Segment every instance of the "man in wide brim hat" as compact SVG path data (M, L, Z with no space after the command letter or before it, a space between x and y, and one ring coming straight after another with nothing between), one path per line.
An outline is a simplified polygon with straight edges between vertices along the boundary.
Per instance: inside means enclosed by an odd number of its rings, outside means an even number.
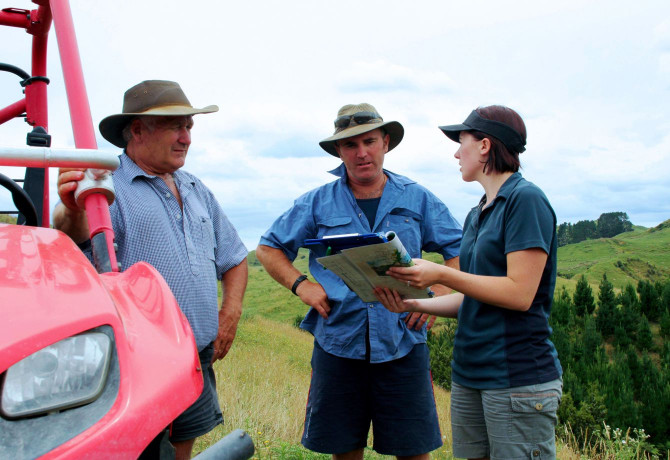
M109 208L120 267L125 269L140 261L152 264L165 279L190 325L198 351L204 382L203 390L198 399L171 423L170 441L176 449L176 458L190 458L195 439L223 422L212 364L226 355L232 344L242 309L242 300L247 280L246 248L210 190L198 178L182 169L190 146L193 115L218 111L214 105L199 109L192 106L177 82L159 80L146 80L125 91L122 113L103 118L99 126L104 139L125 150L120 156L120 166L112 175L116 198ZM65 232L76 242L86 246L89 237L85 211L79 208L73 194L84 173L76 169L61 169L58 178L58 192L61 199L54 212L54 227ZM217 285L221 281L224 297L219 309ZM90 243L85 253L90 256Z
M128 140L123 138L123 130L132 119L139 116L188 116L198 114L210 113L218 111L218 106L212 105L199 109L193 107L177 82L158 80L148 80L140 83L127 90L124 95L122 113L108 116L100 122L99 127L102 136L117 147L125 148Z
M382 168L386 153L395 148L403 138L403 126L397 121L385 122L374 106L363 103L346 105L339 110L334 123L335 133L318 144L328 153L341 159L343 164L330 172L339 178L299 197L291 208L278 218L261 238L256 255L269 274L311 308L300 326L314 335L311 382L306 413L302 444L313 451L334 454L334 458L363 458L371 422L374 430L374 449L380 453L415 460L427 460L430 452L442 445L430 375L425 325L427 317L419 315L400 317L377 302L365 302L336 275L319 264L316 259L329 253L327 247L310 247L309 268L315 283L291 264L306 240L338 235L395 232L411 257L420 258L422 250L441 253L449 266L458 267L461 228L444 204L429 191L412 180ZM434 291L444 295L450 291L444 287L434 287Z
M401 141L404 135L404 128L398 121L389 121L385 122L372 105L365 103L359 104L351 104L343 106L338 112L337 118L334 123L335 127L335 131L333 135L321 141L319 145L330 154L339 158L336 148L337 141L372 131L376 129L381 129L390 136L388 147L388 151L394 149Z

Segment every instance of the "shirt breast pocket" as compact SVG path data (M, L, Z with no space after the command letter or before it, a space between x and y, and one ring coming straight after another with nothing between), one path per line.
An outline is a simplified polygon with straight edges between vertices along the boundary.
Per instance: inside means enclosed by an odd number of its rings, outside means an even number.
M423 216L420 214L408 208L393 208L388 215L388 222L387 229L395 232L398 236L411 257L416 258L421 257L422 235L422 230Z
M317 220L317 228L318 238L323 238L324 236L341 235L339 234L356 233L352 226L353 219L348 216L342 216L338 217L333 217Z
M199 216L198 219L199 219L201 235L201 246L204 256L211 260L215 260L216 239L215 238L213 224L211 218L204 216Z

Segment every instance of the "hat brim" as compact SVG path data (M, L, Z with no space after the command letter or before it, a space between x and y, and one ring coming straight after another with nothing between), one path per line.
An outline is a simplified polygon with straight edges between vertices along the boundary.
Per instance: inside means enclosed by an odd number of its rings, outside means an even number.
M189 106L177 105L156 107L140 113L125 113L112 115L105 118L99 123L99 129L102 136L108 141L114 145L121 148L125 148L127 143L123 138L122 131L130 119L139 116L184 116L216 112L220 109L216 105L212 105L202 108L194 108Z
M390 122L369 123L358 125L345 129L338 133L319 142L319 144L325 151L334 156L340 158L335 148L336 141L356 136L376 129L383 128L390 137L388 151L390 151L400 143L404 135L404 129L400 123L396 121L388 121Z
M463 124L457 124L455 125L439 126L439 129L449 138L455 142L460 143L459 136L462 131L469 131L474 129Z

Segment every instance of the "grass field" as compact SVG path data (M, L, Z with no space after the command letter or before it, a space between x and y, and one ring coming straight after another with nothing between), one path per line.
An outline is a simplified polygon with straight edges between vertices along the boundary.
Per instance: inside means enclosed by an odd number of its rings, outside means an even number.
M598 286L604 273L617 289L622 289L628 282L637 287L637 282L642 279L654 281L667 279L670 275L670 221L666 221L658 226L650 229L637 227L631 232L622 233L612 238L588 240L558 248L558 271L557 288L565 285L572 291L579 277L585 276L594 289Z
M244 429L252 438L256 447L255 459L278 459L287 460L310 459L329 459L331 456L315 454L300 446L300 440L310 376L310 362L313 339L311 335L292 326L259 316L241 320L235 343L227 357L215 366L219 396L225 420L224 424L197 440L194 452L199 452L237 428ZM435 394L440 424L444 441L443 447L431 453L431 459L452 459L449 401L450 393L435 386ZM559 459L577 459L570 449L561 445ZM393 457L380 455L366 448L365 459L389 459Z
M241 428L250 434L257 448L256 458L287 459L307 459L330 458L330 456L316 455L301 447L300 440L311 370L310 362L313 339L311 335L292 326L258 316L241 320L236 341L228 356L216 365L220 401L226 423L197 441L196 450L202 450L234 429ZM436 387L436 399L439 410L440 423L446 446L432 453L434 459L449 459L451 439L449 420L449 393ZM366 458L381 459L390 457L378 455L371 450L366 453Z
M310 362L313 339L311 335L292 326L297 318L305 315L307 308L297 297L271 279L256 259L253 250L249 256L249 283L244 303L244 311L235 342L228 356L216 365L220 401L226 423L196 441L195 454L238 427L250 434L256 446L255 459L329 459L331 456L315 454L302 448L300 440L310 376ZM560 248L558 267L561 276L557 281L557 286L567 285L571 291L579 276L584 274L595 289L605 272L616 287L621 289L628 281L636 285L639 279L664 279L670 276L670 224L654 229L638 229L609 239L592 240ZM452 459L449 405L450 393L436 386L435 393L444 446L431 454L432 459ZM577 453L577 446L568 446L558 441L558 458L568 460L595 457ZM303 273L307 273L307 251L300 251L295 266ZM381 456L367 448L365 459L387 459L392 457ZM615 454L606 454L597 458L620 458ZM427 259L437 261L438 255L428 254Z

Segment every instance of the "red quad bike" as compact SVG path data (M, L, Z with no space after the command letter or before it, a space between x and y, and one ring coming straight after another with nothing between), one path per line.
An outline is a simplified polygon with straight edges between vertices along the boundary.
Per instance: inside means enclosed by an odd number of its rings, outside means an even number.
M17 75L26 96L0 111L0 124L22 116L33 129L27 136L27 148L0 148L0 165L26 167L23 187L0 173L0 184L11 193L17 211L4 212L18 214L17 225L0 224L0 458L175 458L167 437L170 422L196 400L204 384L193 334L166 282L152 266L142 262L120 271L116 258L108 205L115 199L110 171L118 167L118 157L111 152L98 152L68 0L32 0L39 8L32 10L7 8L0 11L0 25L22 28L32 36L32 73L1 63L0 69ZM48 167L89 167L75 198L87 210L95 267L65 234L49 228ZM54 22L73 128L76 149L51 150L48 132L46 58L48 31ZM244 431L237 429L201 454L197 458L247 459L254 454L254 444Z

